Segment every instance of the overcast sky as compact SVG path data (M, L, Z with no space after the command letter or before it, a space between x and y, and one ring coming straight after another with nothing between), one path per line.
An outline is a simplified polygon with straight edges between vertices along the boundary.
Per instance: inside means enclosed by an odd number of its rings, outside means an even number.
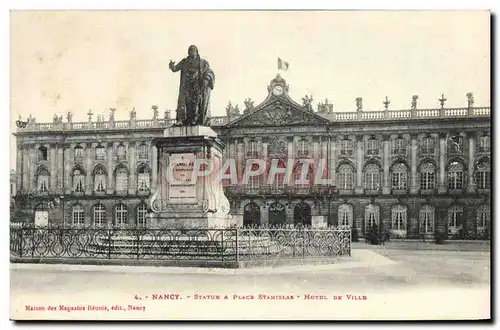
M14 122L19 114L25 119L31 112L39 122L51 122L54 113L62 114L69 110L73 111L73 121L86 121L88 110L108 116L108 109L115 106L117 120L128 119L129 111L135 106L138 119L152 118L151 105L158 104L161 117L165 109L175 110L180 73L171 73L168 68L169 60L179 61L186 56L189 45L198 45L201 56L208 60L216 76L211 102L211 115L224 115L226 106L229 101L244 108L243 99L250 97L258 104L267 96L267 84L277 75L277 56L290 63L289 71L281 73L289 85L291 97L300 103L304 94L313 94L315 108L318 101L328 98L334 105L335 111L355 111L355 97L362 96L365 110L383 109L382 101L388 94L392 109L409 108L412 95L419 94L419 108L439 107L438 97L444 92L449 107L463 107L467 104L465 93L474 92L476 106L490 106L490 28L489 13L484 11L388 12L232 12L200 11L196 12L138 11L35 12L11 13L11 130L15 129ZM11 168L15 167L15 157L11 157Z

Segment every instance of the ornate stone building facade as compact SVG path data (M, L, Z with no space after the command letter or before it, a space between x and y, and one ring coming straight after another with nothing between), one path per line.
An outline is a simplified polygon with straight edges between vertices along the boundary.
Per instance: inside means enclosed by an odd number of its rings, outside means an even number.
M390 110L388 97L383 103L385 109L378 111L364 111L361 97L356 99L356 112L337 112L328 100L319 103L316 112L311 105L312 98L305 96L301 105L290 98L288 84L279 75L268 84L268 97L257 105L247 98L243 112L229 104L225 116L211 118L211 125L226 144L225 158L235 160L238 177L251 159L261 159L292 169L292 178L306 158L311 165L307 178L317 175L319 160L327 161L320 176L329 180L328 185L303 181L299 184L287 183L279 173L270 185L267 171L245 183L227 184L225 189L231 204L231 212L240 224L292 224L349 226L362 235L372 223L381 224L395 235L410 237L432 236L440 226L452 236L471 237L488 237L490 219L491 153L491 128L490 107L474 107L473 94L467 94L467 108L446 108L444 94L439 100L441 107L434 109L419 109L417 95L413 96L409 110ZM162 136L163 130L174 122L166 111L163 119L158 118L158 107L153 107L153 120L137 120L133 109L128 121L116 121L112 110L108 121L92 121L91 111L87 122L74 123L69 112L66 122L56 116L53 123L38 124L32 117L15 132L17 140L16 201L18 206L26 211L26 221L41 223L45 221L78 224L147 224L147 199L155 186L157 171L157 153L151 139Z

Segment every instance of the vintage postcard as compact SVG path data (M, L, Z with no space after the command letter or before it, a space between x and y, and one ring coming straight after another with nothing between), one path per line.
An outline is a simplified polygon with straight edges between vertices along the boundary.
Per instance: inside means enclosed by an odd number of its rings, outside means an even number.
M38 11L16 10L10 12L10 319L17 320L489 320L491 316L491 185L490 12L485 10L449 11L171 11L165 10L117 11Z

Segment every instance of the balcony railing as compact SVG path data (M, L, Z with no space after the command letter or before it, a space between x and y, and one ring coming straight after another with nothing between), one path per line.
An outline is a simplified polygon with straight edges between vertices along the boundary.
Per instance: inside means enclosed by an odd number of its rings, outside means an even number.
M336 122L368 122L388 120L393 120L455 118L466 117L490 117L491 110L490 107L477 107L473 108L426 109L406 110L365 111L323 113L317 114ZM55 131L87 130L133 129L138 128L163 128L171 126L175 123L175 119L148 119L146 120L130 120L106 122L96 122L44 123L28 122L24 128L18 127L18 132ZM210 117L210 126L223 126L229 124L229 118L226 116ZM240 117L232 115L231 119L232 123Z
M313 195L326 196L329 187L325 185L313 185L309 186L303 185L284 185L280 186L272 185L262 185L259 187L250 187L242 185L230 185L223 188L228 196L258 195L272 195L276 194L285 195Z

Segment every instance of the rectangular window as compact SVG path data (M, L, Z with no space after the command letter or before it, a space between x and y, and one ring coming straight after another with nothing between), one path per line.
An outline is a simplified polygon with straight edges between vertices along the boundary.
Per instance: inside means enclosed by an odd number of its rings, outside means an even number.
M144 144L139 146L139 159L144 160L148 159L149 154L148 151L148 146Z
M393 143L393 154L400 155L405 155L406 153L406 149L407 143L406 139L402 138L397 138L399 139L395 139Z
M353 147L353 143L351 140L347 140L345 139L340 141L340 155L343 157L352 157L354 153Z
M370 156L378 155L380 151L380 144L379 140L375 139L370 139L366 141L366 154Z
M253 176L254 177L250 177L248 180L247 188L254 189L258 189L260 185L260 178L257 176Z
M106 149L103 147L98 147L95 149L96 155L96 160L105 160L106 156Z
M75 148L74 151L74 160L77 161L83 161L84 157L83 152L83 148Z
M258 152L258 142L256 141L249 141L247 147L247 157L258 157L259 153Z
M117 149L117 156L118 160L125 160L127 156L126 151L126 150L125 146L121 145L119 145Z
M303 139L302 139L298 141L297 152L297 156L300 157L307 157L309 153L307 140Z
M480 137L479 138L479 142L478 151L481 152L490 152L490 147L491 149L490 142L490 137L488 136L482 136Z
M73 215L72 219L73 225L83 225L84 223L84 213L83 209L75 209L77 210L73 210Z

